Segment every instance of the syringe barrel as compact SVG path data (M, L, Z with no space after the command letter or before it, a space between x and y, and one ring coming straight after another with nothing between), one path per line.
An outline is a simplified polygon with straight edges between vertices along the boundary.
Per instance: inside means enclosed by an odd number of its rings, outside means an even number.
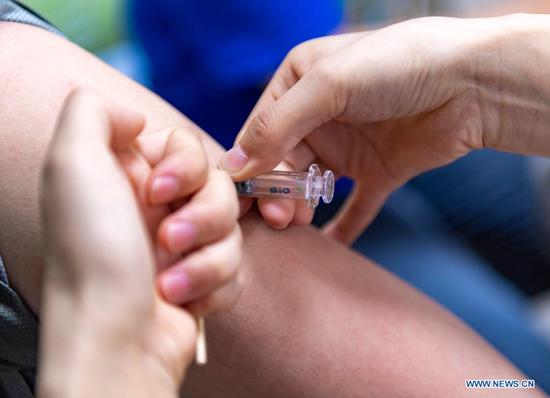
M308 172L303 172L273 171L246 181L235 183L239 196L252 197L259 197L297 199L302 199L307 200L309 207L314 208L318 205L320 197L325 203L329 203L332 199L334 188L334 177L331 171L326 171L324 175L321 175L319 167L313 163L310 167Z
M248 180L237 183L238 192L240 196L261 197L272 197L277 198L286 197L290 199L304 199L306 194L307 182L308 173L303 173L279 171L273 171Z

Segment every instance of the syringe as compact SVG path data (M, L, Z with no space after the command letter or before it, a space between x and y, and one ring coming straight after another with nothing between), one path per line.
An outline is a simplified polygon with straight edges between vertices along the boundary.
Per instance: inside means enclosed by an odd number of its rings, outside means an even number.
M235 183L237 190L239 196L250 197L264 197L294 199L307 199L308 207L313 208L317 207L321 197L324 203L330 203L333 197L334 191L334 175L329 169L322 175L318 165L312 164L307 172L296 172L280 171L276 170L242 182Z

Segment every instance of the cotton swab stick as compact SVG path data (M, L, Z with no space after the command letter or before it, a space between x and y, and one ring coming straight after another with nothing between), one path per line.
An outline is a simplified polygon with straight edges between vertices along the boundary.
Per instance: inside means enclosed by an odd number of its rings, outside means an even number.
M205 330L205 323L203 317L199 317L197 320L198 326L196 346L196 356L195 361L198 366L205 366L207 363L207 350Z

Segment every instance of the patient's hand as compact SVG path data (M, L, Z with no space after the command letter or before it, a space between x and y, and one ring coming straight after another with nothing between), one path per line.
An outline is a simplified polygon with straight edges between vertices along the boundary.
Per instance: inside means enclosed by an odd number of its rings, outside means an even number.
M240 260L241 234L237 223L238 207L234 185L226 173L208 166L207 157L197 132L178 128L172 128L139 136L134 146L119 154L119 158L133 185L149 231L154 242L159 269L158 286L167 301L179 305L183 305L197 315L203 315L232 307L239 295L242 285L237 271Z
M103 103L96 95L78 92L69 97L64 108L46 160L42 200L43 220L47 266L44 281L44 306L42 315L40 397L85 396L144 396L175 397L194 348L195 326L190 313L165 301L154 287L156 271L154 249L163 246L169 255L188 255L184 259L162 271L158 285L163 296L176 304L185 303L199 314L232 304L240 291L235 277L240 252L240 233L237 226L237 200L230 178L219 171L209 172L199 138L177 129L162 132L136 144L135 139L144 126L142 117ZM171 227L178 220L186 220L191 224L190 235L174 234ZM185 201L180 209L173 203L177 200ZM222 220L222 224L211 221L210 215Z

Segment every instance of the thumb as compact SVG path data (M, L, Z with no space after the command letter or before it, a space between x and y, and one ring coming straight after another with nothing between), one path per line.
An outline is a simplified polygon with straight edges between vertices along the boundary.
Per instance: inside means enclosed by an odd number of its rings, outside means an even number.
M126 149L142 130L144 126L144 120L143 116L109 102L93 92L85 89L76 89L67 97L58 122L57 132L53 139L52 146L61 145L67 149L86 148L109 147L115 150Z
M315 67L307 73L281 97L270 106L264 109L254 116L243 134L234 147L221 157L219 167L229 172L235 180L244 180L259 174L270 171L283 160L288 153L310 132L341 114L343 107L337 106L343 102L338 100L335 94L334 85L330 84L330 72L322 72L328 68Z

